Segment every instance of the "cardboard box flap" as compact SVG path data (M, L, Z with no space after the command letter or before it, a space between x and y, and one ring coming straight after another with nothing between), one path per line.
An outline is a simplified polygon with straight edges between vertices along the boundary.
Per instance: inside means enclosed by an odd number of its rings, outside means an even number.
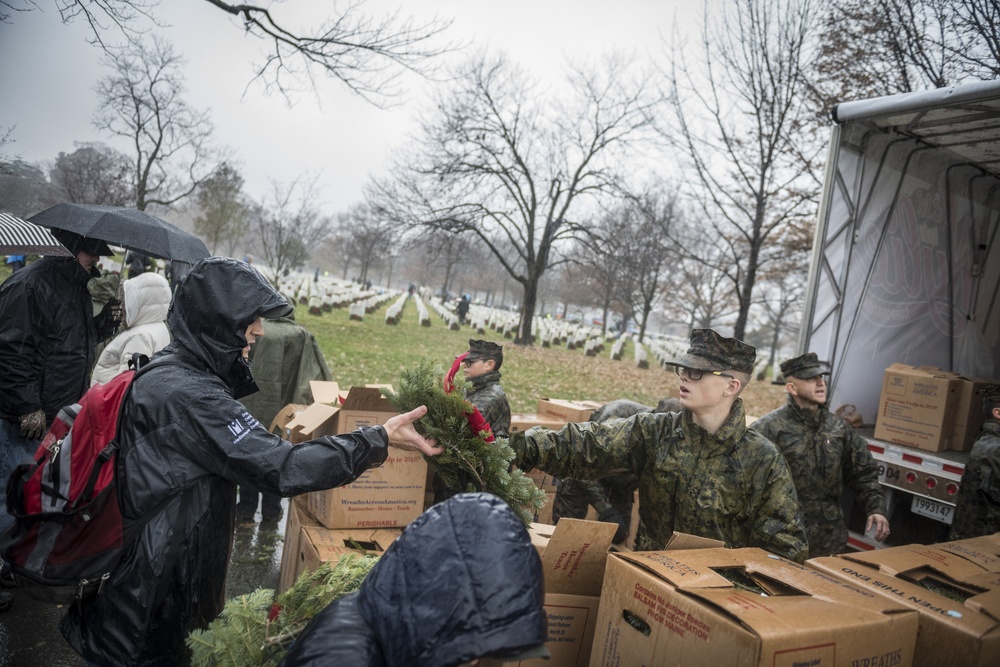
M286 427L295 417L298 414L305 410L309 406L301 404L288 404L281 408L277 413L269 426L269 433L282 435Z
M380 389L375 387L363 387L353 386L350 390L342 406L343 411L350 410L370 412L394 412L394 409L387 399L383 396Z
M731 588L731 582L715 571L712 567L739 567L743 565L733 557L731 550L724 548L716 548L692 551L651 551L619 553L617 556L634 564L667 581L678 589L699 588Z
M541 557L545 582L546 593L598 596L602 586L605 566L611 544L617 528L615 524L574 519L561 519L551 532Z
M806 636L812 631L822 632L833 626L845 628L864 626L879 620L881 613L856 608L851 605L809 596L767 596L733 587L729 589L712 588L687 590L683 592L708 604L750 630L763 639L786 637L790 634L800 637Z
M898 547L846 554L841 555L850 560L867 564L889 574L913 581L919 581L929 576L932 572L944 577L944 581L962 582L983 572L982 566L968 560L960 555L932 547L921 545L907 545Z
M987 615L1000 623L1000 587L972 597L966 600L965 606L979 613Z
M312 543L318 547L328 547L350 549L371 552L384 552L402 532L398 530L362 528L333 530L322 527L304 527L303 532L307 534Z
M956 554L970 561L979 565L990 572L1000 572L1000 534L990 535L937 544L934 546L941 550Z
M338 382L311 380L309 383L314 403L320 403L340 407L340 390Z
M725 548L725 543L720 540L673 531L663 550L677 550L700 549Z
M329 405L318 403L314 403L297 414L293 419L286 424L286 429L292 432L300 432L303 434L311 433L337 414L338 408Z

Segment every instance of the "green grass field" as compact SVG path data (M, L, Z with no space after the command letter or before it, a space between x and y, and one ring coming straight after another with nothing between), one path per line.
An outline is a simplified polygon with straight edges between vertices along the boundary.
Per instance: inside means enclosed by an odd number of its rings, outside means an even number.
M467 350L469 338L485 338L504 345L505 360L501 370L502 383L514 413L535 413L539 397L603 401L625 398L653 406L662 398L676 393L678 378L653 364L649 369L638 369L633 362L632 343L627 344L621 361L610 360L610 344L599 356L587 357L582 350L567 350L565 346L549 348L517 346L491 329L480 335L467 326L458 331L449 330L442 319L431 311L431 327L419 327L415 304L407 302L398 325L385 325L385 314L390 301L360 322L349 320L347 309L336 309L320 316L310 315L305 304L296 307L296 320L314 333L323 351L335 379L342 388L367 384L396 384L401 370L426 357L447 370L456 356ZM782 387L755 381L743 392L747 415L758 416L784 404L785 395ZM0 283L11 273L0 264Z

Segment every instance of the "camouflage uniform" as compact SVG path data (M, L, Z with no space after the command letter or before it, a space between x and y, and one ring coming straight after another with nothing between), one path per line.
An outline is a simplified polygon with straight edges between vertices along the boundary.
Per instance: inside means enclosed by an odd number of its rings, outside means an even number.
M990 418L982 426L982 432L972 449L961 480L954 520L950 535L951 540L963 539L1000 532L1000 421Z
M615 513L624 523L624 537L616 543L623 542L630 529L634 492L637 487L637 480L631 472L613 472L598 480L579 480L568 478L557 481L557 489L553 502L553 523L557 523L561 517L582 519L586 517L590 506L594 507L599 516L610 516ZM639 413L652 412L652 408L636 402L627 400L617 400L608 403L593 413L590 422L600 423L612 419L627 418Z
M606 422L569 424L557 432L538 427L512 434L510 442L516 453L515 462L523 471L536 467L559 478L597 479L613 470L626 469L637 477L640 506L640 547L660 550L675 531L719 539L730 547L757 546L801 563L807 558L808 551L801 511L789 469L776 447L754 431L746 429L743 402L737 398L725 423L714 436L692 422L689 413L639 414L630 418Z
M847 422L820 405L815 412L801 409L789 395L788 405L768 413L750 427L778 446L791 471L803 511L811 558L845 552L848 534L841 506L844 486L850 487L867 516L874 514L887 515L885 497L879 484L877 466L864 440L856 434Z
M489 424L495 437L508 437L511 419L510 407L505 394L499 383L500 379L500 372L492 371L469 380L471 387L465 398L474 405Z

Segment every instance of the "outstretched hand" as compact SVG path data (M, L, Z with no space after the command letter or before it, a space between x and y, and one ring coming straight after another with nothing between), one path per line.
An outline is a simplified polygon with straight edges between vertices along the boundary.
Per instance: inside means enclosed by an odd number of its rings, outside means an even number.
M875 513L868 516L866 527L866 532L870 532L873 526L876 528L874 538L878 541L882 542L887 538L890 532L889 523L886 517L880 514Z
M435 456L440 454L444 451L443 447L438 447L435 440L425 438L415 430L413 423L427 413L427 406L419 406L412 411L392 417L384 425L391 445L407 450L419 451L428 456Z

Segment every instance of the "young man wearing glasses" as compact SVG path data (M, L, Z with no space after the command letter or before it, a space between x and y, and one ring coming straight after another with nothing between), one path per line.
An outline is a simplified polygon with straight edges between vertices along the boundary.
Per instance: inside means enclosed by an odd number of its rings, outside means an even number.
M820 361L815 353L808 353L783 362L780 367L786 381L787 405L769 413L753 424L752 428L777 445L791 469L803 510L811 558L845 552L847 545L848 533L842 510L841 500L846 486L852 489L855 502L860 504L867 518L866 531L874 530L875 540L883 541L889 534L885 497L878 482L878 468L865 442L846 421L827 409L827 389L824 377L830 372L826 364Z
M739 395L750 378L756 356L755 348L733 338L724 338L710 328L693 330L687 354L665 363L676 368L680 379L680 401L684 411L661 414L641 413L627 419L569 424L557 432L538 427L511 434L510 443L515 451L515 462L523 471L536 467L558 478L597 479L615 470L631 471L638 479L640 524L637 548L645 550L663 549L674 531L720 539L730 548L759 547L801 563L809 556L800 506L789 469L776 446L746 427L743 405Z

